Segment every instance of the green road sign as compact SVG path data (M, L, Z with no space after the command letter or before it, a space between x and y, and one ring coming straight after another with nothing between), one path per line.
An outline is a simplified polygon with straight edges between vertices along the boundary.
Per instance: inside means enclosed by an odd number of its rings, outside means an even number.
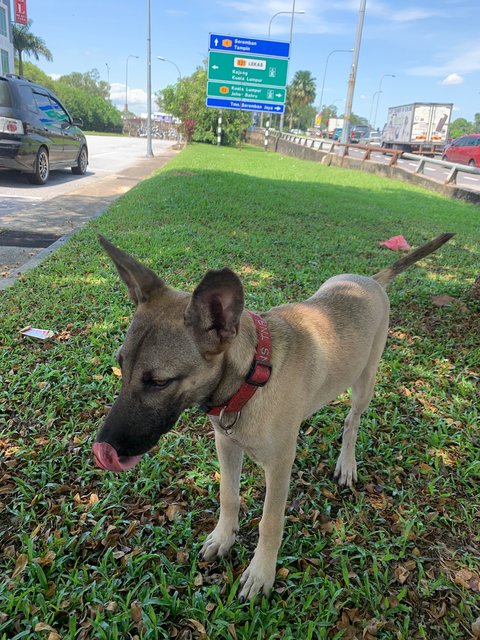
M263 101L283 104L285 101L286 90L282 88L246 85L247 84L235 84L228 82L215 82L209 81L207 85L207 95L213 97L219 97L243 100Z
M287 77L288 59L265 57L267 56L257 56L241 55L234 53L214 51L210 51L209 55L208 78L209 81L215 80L224 82L245 83L258 86L285 87L287 83Z

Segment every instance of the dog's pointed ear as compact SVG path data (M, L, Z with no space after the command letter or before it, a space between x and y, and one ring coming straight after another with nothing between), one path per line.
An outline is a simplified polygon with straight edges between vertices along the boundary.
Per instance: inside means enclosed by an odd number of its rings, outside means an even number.
M128 287L129 295L135 305L146 302L154 291L161 289L167 286L151 269L143 265L128 254L115 246L99 234L98 239L100 243L114 263L121 278Z
M217 354L225 350L237 335L241 316L244 306L244 293L242 284L238 276L229 269L225 268L220 270L208 271L193 293L191 300L185 312L185 324L193 330L194 336L204 354Z

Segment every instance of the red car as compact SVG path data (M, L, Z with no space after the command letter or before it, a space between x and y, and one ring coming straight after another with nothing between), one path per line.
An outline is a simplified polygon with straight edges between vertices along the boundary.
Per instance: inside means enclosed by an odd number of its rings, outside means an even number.
M450 162L468 165L474 167L480 167L480 134L468 134L455 139L445 150L443 154L442 159Z

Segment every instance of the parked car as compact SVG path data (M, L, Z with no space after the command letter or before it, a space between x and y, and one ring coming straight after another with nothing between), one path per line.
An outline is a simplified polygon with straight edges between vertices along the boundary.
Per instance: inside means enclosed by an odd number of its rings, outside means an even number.
M333 140L337 140L341 138L342 133L343 129L342 127L336 127L333 132L332 137Z
M364 138L369 134L370 130L367 125L353 125L350 130L349 137L349 141L352 143L357 143L361 141L364 142Z
M444 150L442 157L442 159L451 162L468 165L474 167L480 167L480 134L468 134L455 139Z
M0 75L0 168L19 170L27 175L30 182L41 185L45 184L49 177L50 170L70 167L73 173L81 175L86 173L88 162L88 149L86 139L80 128L83 124L81 119L73 119L56 95L50 90L27 80L11 74Z

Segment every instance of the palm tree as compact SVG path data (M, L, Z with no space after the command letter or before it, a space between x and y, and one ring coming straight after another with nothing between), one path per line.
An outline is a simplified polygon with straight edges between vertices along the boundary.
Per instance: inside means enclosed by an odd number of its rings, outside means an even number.
M291 106L290 111L290 129L293 125L293 118L298 112L300 108L313 103L316 95L316 91L315 78L313 78L310 71L297 71L291 83L288 88L289 89Z
M49 61L53 60L52 54L46 45L43 39L30 32L31 20L29 20L27 25L18 25L14 23L12 26L13 45L18 55L19 63L19 73L20 77L23 77L23 64L22 55L24 52L28 55L33 55L37 61L41 55Z

